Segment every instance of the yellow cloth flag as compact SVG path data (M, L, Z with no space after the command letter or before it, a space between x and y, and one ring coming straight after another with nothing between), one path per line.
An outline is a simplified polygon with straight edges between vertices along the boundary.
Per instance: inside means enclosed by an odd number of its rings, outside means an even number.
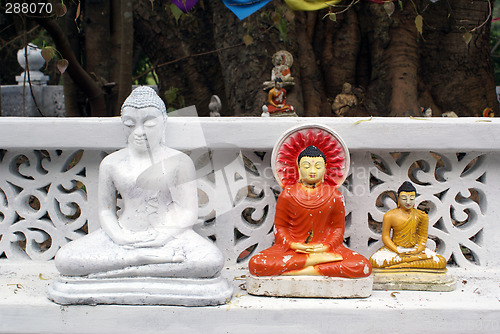
M310 11L319 10L329 6L330 5L335 5L341 2L342 0L327 1L311 0L285 0L286 4L293 10L302 11Z

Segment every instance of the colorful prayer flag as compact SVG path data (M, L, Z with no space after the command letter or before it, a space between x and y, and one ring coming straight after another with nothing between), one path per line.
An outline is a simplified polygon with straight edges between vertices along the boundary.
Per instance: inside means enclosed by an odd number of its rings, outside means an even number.
M199 1L197 0L171 0L172 3L185 13L186 13Z
M313 11L322 9L328 7L332 5L335 5L341 2L341 0L328 1L316 0L285 0L286 4L293 10L302 11Z
M260 9L272 0L223 0L224 4L241 20L252 14Z

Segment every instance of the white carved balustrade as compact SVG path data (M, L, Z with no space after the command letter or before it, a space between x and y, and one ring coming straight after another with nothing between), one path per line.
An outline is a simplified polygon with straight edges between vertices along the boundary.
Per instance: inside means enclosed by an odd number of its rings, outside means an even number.
M500 264L500 250L495 243L500 237L498 198L500 194L500 122L495 119L433 119L425 120L394 118L292 118L288 119L252 118L184 118L169 117L166 142L172 147L190 153L198 170L200 233L214 240L224 253L228 265L239 263L244 266L250 255L270 246L273 240L272 230L276 198L280 190L269 165L272 147L281 134L294 125L315 122L329 126L343 138L351 153L351 172L342 188L346 203L346 226L345 241L350 248L368 256L381 246L380 236L383 213L396 206L394 192L404 180L411 179L418 190L417 202L429 213L431 242L437 246L437 251L450 260L450 264L461 267L496 266ZM36 119L0 118L0 143L1 153L0 174L0 254L7 259L51 260L62 245L98 227L96 198L98 165L106 153L125 146L120 119Z

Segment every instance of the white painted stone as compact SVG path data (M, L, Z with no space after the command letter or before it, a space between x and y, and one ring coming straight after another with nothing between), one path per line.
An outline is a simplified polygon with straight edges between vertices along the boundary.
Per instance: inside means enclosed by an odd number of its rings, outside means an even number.
M101 228L62 247L58 252L55 259L56 265L62 277L48 288L49 299L61 304L160 304L196 306L223 304L231 297L232 287L219 275L224 263L223 255L213 243L192 230L198 219L197 187L195 170L192 160L185 154L165 146L165 128L166 110L164 104L153 89L145 86L134 90L123 104L121 117L127 137L127 147L105 157L99 167L98 213ZM117 199L117 193L122 198L119 205Z
M101 304L153 305L203 306L224 304L230 301L233 288L223 277L193 279L185 278L139 277L97 279L61 276L49 286L48 293L50 299L59 304L65 305L78 304L94 305Z
M107 305L103 306L59 306L46 297L47 285L58 277L53 261L49 261L64 244L83 235L81 227L88 221L90 231L99 229L97 214L97 190L98 166L104 155L126 146L120 118L42 118L32 119L8 117L0 119L0 148L4 149L0 168L1 210L3 216L0 249L8 259L0 260L0 333L157 333L161 331L200 333L327 333L333 328L342 328L342 333L385 332L389 322L394 332L435 332L439 323L439 332L458 333L463 332L498 333L500 326L500 249L497 245L500 238L500 210L495 200L500 196L500 119L466 118L433 118L429 120L402 118L299 118L288 119L232 118L168 118L166 140L172 148L194 151L203 138L209 144L225 142L250 161L256 170L247 173L240 164L233 164L226 174L218 171L216 182L208 176L198 179L198 189L208 194L205 202L199 205L199 218L210 223L197 225L196 229L204 236L214 235L228 265L234 266L240 253L256 243L255 253L271 245L276 183L270 169L270 154L272 147L283 131L294 125L315 122L329 126L342 136L351 153L350 189L342 188L350 221L345 228L350 247L368 257L381 246L380 235L369 228L366 222L369 214L377 221L396 204L385 199L383 208L376 205L379 196L398 187L408 175L409 166L419 160L430 167L428 171L418 171L416 177L427 185L419 186L417 202L428 199L431 203L429 234L437 236L447 256L454 255L458 266L447 269L456 281L456 290L446 293L426 291L373 291L371 297L362 299L266 298L250 295L237 287L243 282L238 278L248 270L223 270L222 274L234 284L235 291L230 303L214 307L140 306ZM240 189L244 182L253 185L258 196L240 199L234 203L227 190ZM465 208L474 213L460 229L451 222L450 208L463 220ZM480 193L479 202L454 200L459 193L465 196L471 188ZM437 170L442 179L435 179L436 160L428 151L442 155L447 166ZM460 244L474 251L478 263L471 263L461 255ZM373 163L372 154L379 156L391 173L382 173ZM72 169L67 168L77 150L84 150L82 158ZM253 209L251 216L259 224L250 224L242 219L242 211ZM29 194L40 199L41 208L35 211L28 203ZM405 158L397 163L388 152L407 152ZM210 164L201 164L204 155L197 151L196 160L205 171ZM371 174L382 182L374 187L370 182ZM29 163L15 164L19 155L24 156ZM86 194L79 188L71 189L78 182L85 186ZM246 236L236 241L234 229ZM477 163L465 172L465 167L477 158ZM50 246L39 247L39 243L49 239ZM27 242L25 250L18 245L24 238ZM71 218L77 207L81 212L77 218ZM440 201L434 194L446 191ZM459 152L467 153L461 160L456 159ZM246 176L246 181L235 177L236 173ZM444 229L434 226L440 219ZM238 264L245 267L245 259Z
M421 120L398 117L351 118L305 117L282 118L240 117L175 117L168 120L166 140L170 147L177 149L195 149L201 138L209 145L216 143L227 143L243 149L270 150L282 134L293 126L310 123L322 124L331 128L342 138L350 151L366 151L405 152L426 151L467 152L471 151L494 152L500 151L500 127L500 119L496 118L433 118ZM7 119L1 119L3 134L0 138L0 148L41 148L46 149L59 148L123 148L126 144L119 117L105 118L72 118L58 119L54 118L30 119L12 117ZM416 140L406 133L426 133ZM196 131L199 127L203 128L203 134Z
M374 277L373 286L373 290L405 290L426 291L447 292L455 290L456 286L455 280L449 273L437 273L415 272L398 272L390 273L386 271L378 272L374 268L373 277Z
M261 277L248 275L246 279L246 290L251 294L255 295L279 297L304 297L327 298L365 298L370 296L372 292L373 281L373 277L369 276L364 278L346 278L315 276L274 276L270 277L266 276Z
M438 252L447 258L453 255L459 267L482 268L486 265L500 266L500 247L488 247L500 239L499 208L492 203L500 196L498 185L500 181L500 119L464 118L440 118L425 120L402 118L338 118L312 118L274 119L218 117L214 118L172 117L167 120L166 141L173 148L186 150L196 164L199 192L205 200L199 207L199 219L210 223L196 225L195 229L204 236L216 236L216 244L223 252L227 265L233 265L245 249L257 244L256 252L269 247L273 241L272 230L276 198L274 191L279 188L272 174L270 156L273 145L283 132L294 125L316 122L330 127L342 136L351 153L350 185L341 187L346 203L347 222L345 235L351 248L368 257L381 247L380 234L370 229L367 220L369 216L381 223L384 212L395 207L395 203L386 197L379 207L376 202L385 192L395 190L408 176L409 169L417 160L429 166L429 170L420 170L414 175L419 181L417 203L428 200L432 209L429 213L429 234L440 239ZM98 166L105 155L126 145L120 118L23 118L7 117L0 119L0 147L5 149L0 171L0 187L5 195L4 226L9 226L0 242L0 249L11 259L50 260L62 245L83 235L81 228L88 220L89 231L98 230L97 193ZM215 176L210 174L214 166L229 152L232 157L240 156L253 170L239 162L218 168ZM457 195L468 196L469 188L477 192L479 201L456 201ZM460 244L473 251L477 263L472 263L463 256ZM27 199L32 195L42 203L38 212L29 207ZM44 240L51 239L50 249L36 247L35 237ZM73 168L67 169L78 150L83 150L82 158ZM242 219L244 210L252 210L251 216L258 224L252 224ZM373 161L374 155L387 167L388 172L381 171ZM395 139L403 131L410 133L426 133L418 139L402 135ZM390 152L406 152L402 161L396 162ZM241 196L249 184L257 195L250 197ZM437 166L435 156L428 151L440 155L447 166ZM17 241L27 238L27 250L19 249ZM28 161L17 168L16 160L22 154ZM453 226L454 219L469 221L461 227ZM85 186L86 193L79 187L69 191L75 183ZM244 236L235 240L235 228ZM371 183L372 176L380 181L375 187ZM460 161L456 156L459 152L467 153ZM69 219L78 209L81 213L77 218ZM39 190L49 185L47 194ZM202 143L211 149L200 150ZM31 231L44 231L42 236ZM435 194L444 192L440 200ZM23 224L15 224L24 216ZM474 166L463 172L471 162ZM225 146L213 146L223 142ZM48 214L50 223L44 219Z
M54 303L46 297L47 285L57 279L58 274L53 261L15 261L3 259L0 263L0 333L121 333L126 334L172 332L213 334L228 333L248 334L263 333L277 333L300 334L304 332L318 334L332 332L332 328L342 328L342 333L384 333L389 323L394 333L434 333L438 327L440 333L466 333L497 334L500 327L500 270L496 267L484 267L480 269L450 268L448 272L455 277L457 286L455 291L445 293L421 291L373 291L369 298L336 299L318 298L266 298L250 295L245 291L242 278L247 272L246 268L226 267L222 274L234 285L234 295L229 303L217 306L205 307L154 306L146 305L92 305L62 306Z
M42 49L41 49L36 45L29 43L27 47L22 49L18 50L17 55L17 59L20 66L24 69L26 69L26 58L28 59L29 67L29 75L26 70L18 76L16 76L16 80L18 83L18 85L29 85L28 80L30 80L32 85L46 85L49 79L49 77L43 74L40 70L45 63L45 61L41 53Z

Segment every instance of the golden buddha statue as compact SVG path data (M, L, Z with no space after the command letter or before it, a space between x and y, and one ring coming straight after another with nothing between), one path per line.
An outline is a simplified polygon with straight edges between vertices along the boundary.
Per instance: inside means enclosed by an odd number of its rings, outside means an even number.
M398 207L389 211L384 215L382 231L382 240L385 245L381 248L370 257L370 261L374 269L387 269L412 270L438 272L442 272L446 271L446 259L440 255L426 247L428 235L428 217L426 213L415 208L416 189L410 182L405 181L398 190Z

